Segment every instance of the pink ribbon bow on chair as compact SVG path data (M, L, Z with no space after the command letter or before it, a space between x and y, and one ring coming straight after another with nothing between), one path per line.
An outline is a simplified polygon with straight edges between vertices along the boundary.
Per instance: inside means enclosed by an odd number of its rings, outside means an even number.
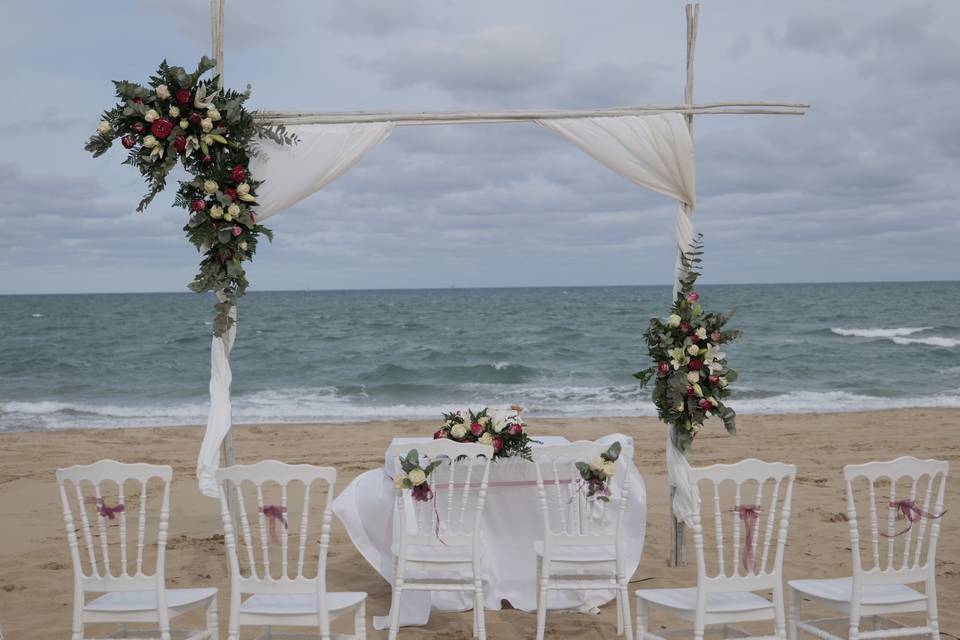
M741 560L743 568L752 573L756 573L754 553L754 542L755 528L759 517L760 509L758 505L741 505L734 509L746 526L746 532L741 555Z
M275 505L266 505L260 509L260 513L267 517L269 524L269 539L270 543L274 543L278 542L277 527L277 522L281 522L285 529L289 527L284 514L287 510L286 507Z
M93 504L97 506L97 511L100 516L113 520L115 519L117 513L124 512L125 508L123 504L119 504L113 507L106 505L102 498L98 498L91 496L86 498L85 502L88 504Z
M881 532L884 537L897 537L911 530L913 524L924 517L934 519L938 519L945 515L946 511L936 515L926 512L919 507L914 500L908 499L893 501L889 502L889 507L894 508L897 514L895 519L899 520L906 519L909 525L903 530L895 534L891 535Z

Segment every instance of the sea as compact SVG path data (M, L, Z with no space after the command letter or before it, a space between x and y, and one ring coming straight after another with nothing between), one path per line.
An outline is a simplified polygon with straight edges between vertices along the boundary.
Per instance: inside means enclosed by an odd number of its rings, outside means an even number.
M234 423L288 423L439 419L443 410L523 403L530 417L655 416L648 389L641 389L631 374L649 365L641 336L651 316L666 316L670 298L669 286L251 292L240 301L237 341L232 354ZM741 373L729 405L742 414L855 411L913 407L960 407L960 282L710 285L699 287L705 309L737 312L729 327L742 329L743 337L726 348L730 364ZM55 430L75 428L204 424L207 411L212 298L191 293L36 295L0 296L0 431Z

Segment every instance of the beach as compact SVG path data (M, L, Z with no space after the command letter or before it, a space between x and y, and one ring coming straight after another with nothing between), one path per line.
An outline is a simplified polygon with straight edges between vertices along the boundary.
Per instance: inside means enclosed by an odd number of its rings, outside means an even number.
M0 433L0 622L9 640L44 640L69 637L72 602L72 570L54 476L55 468L107 458L172 465L174 469L170 539L167 555L167 581L169 587L210 586L220 587L221 637L225 639L229 584L217 502L199 494L194 476L196 454L203 431L200 426L92 429ZM697 466L751 457L797 463L798 475L784 568L787 579L849 576L851 562L842 477L843 465L910 455L960 461L960 410L930 408L823 414L746 415L738 419L738 436L726 436L717 420L710 421L690 452L691 464ZM345 424L240 426L234 430L238 463L268 458L337 467L339 490L362 472L382 466L384 450L394 436L429 435L435 428L434 422L373 422ZM591 439L619 431L635 439L635 461L646 482L648 513L646 545L632 588L693 586L696 580L692 543L688 551L691 562L683 568L668 568L669 532L664 454L665 427L650 417L529 419L530 433L563 435L569 439ZM960 636L960 531L955 514L960 512L960 470L955 465L947 489L946 508L952 512L943 519L937 566L941 631ZM385 638L387 633L373 631L371 617L387 613L390 587L362 558L335 520L328 576L328 589L368 591L368 638ZM547 619L547 638L614 638L616 609L608 603L598 615L550 613ZM428 626L401 629L401 638L469 638L470 614L434 613ZM507 609L486 612L489 638L534 637L535 614ZM654 612L653 625L671 629L684 626L675 620ZM184 621L199 624L200 616L191 616ZM242 638L254 638L253 630L246 630Z

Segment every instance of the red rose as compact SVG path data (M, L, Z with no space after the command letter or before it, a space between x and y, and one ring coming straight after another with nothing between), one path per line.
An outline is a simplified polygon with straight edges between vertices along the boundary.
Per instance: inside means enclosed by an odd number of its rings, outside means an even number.
M229 178L235 182L239 183L243 182L246 178L246 169L241 165L237 165L230 171Z
M696 292L692 291L688 293L687 298L686 298L688 303L693 304L697 302L699 298L699 296Z
M699 403L699 407L700 407L702 411L707 412L712 409L712 404L709 400L705 399L701 399Z
M714 375L710 375L709 377L708 375L708 381L712 384L717 385L715 384L719 384L719 376Z
M477 437L483 434L485 428L479 423L475 422L470 425L470 430L473 435Z
M188 105L191 101L191 92L187 89L181 89L176 92L176 98L178 102L182 105Z
M670 367L669 363L664 362L660 362L657 367L659 374L664 376L668 375L670 371Z
M231 187L227 187L222 190L224 195L228 197L233 201L237 201L237 193L235 189Z
M714 331L714 332L710 334L710 339L715 343L719 343L722 337L720 332L718 331Z
M682 332L686 333L690 333L691 329L691 325L689 323L683 322L685 323L681 323L680 328Z
M200 126L202 119L202 115L198 112L192 112L188 118L190 123L196 126Z
M132 100L133 103L138 104L144 104L144 100L142 98L138 97L134 97Z
M201 162L204 166L208 166L212 164L213 160L211 156L207 155L206 155L201 158Z
M125 149L129 149L133 147L136 142L132 135L126 135L121 138L121 143Z
M509 435L514 437L518 436L522 434L523 427L518 423L513 423L508 426L507 431Z
M688 386L686 390L686 397L691 397L695 395L695 391L693 387L692 386Z
M202 199L194 199L191 203L191 209L195 212L200 212L206 210L206 202Z
M495 453L499 453L504 447L504 442L502 437L498 436L493 438L492 444Z
M241 227L234 225L232 229L232 233L233 237L237 237L241 235L242 231Z
M136 122L131 126L134 132L141 135L145 132L146 128L144 122Z
M174 146L177 152L182 153L186 150L187 144L187 138L184 136L177 136L174 141Z
M437 431L436 431L433 436L434 439L446 439L447 435L445 431L442 429Z
M702 368L702 363L699 359L695 358L691 358L688 364L688 369L691 371L698 371Z
M169 136L173 129L172 123L168 120L160 117L151 124L151 134L158 139L162 140Z

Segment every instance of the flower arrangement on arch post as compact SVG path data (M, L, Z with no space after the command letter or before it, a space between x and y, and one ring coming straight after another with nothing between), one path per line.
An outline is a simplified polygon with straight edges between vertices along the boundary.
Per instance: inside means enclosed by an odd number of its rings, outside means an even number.
M256 220L257 190L261 184L249 171L250 158L257 154L258 140L267 139L282 145L297 143L297 138L282 127L259 124L244 106L251 93L249 85L244 93L218 89L219 77L201 77L215 67L215 61L204 56L193 73L163 61L146 85L125 81L113 81L118 104L104 112L96 132L84 146L96 158L107 152L117 139L127 151L125 163L137 169L148 184L148 191L138 204L137 211L142 212L165 187L169 173L180 163L192 178L179 183L174 206L186 209L189 216L184 228L188 239L203 256L198 274L189 286L194 292L220 292L225 298L215 306L214 333L221 336L234 323L228 312L249 285L243 263L252 260L261 236L272 239L272 233Z
M642 387L654 380L652 396L661 420L673 426L672 435L674 445L683 453L688 449L708 417L718 416L729 434L736 434L735 411L723 402L730 394L729 385L736 381L738 373L729 366L721 347L742 335L739 330L726 330L725 326L734 314L705 313L701 307L699 295L694 289L703 255L702 236L698 236L680 259L687 275L680 282L680 287L668 318L664 321L658 318L652 318L643 336L654 365L635 374Z

